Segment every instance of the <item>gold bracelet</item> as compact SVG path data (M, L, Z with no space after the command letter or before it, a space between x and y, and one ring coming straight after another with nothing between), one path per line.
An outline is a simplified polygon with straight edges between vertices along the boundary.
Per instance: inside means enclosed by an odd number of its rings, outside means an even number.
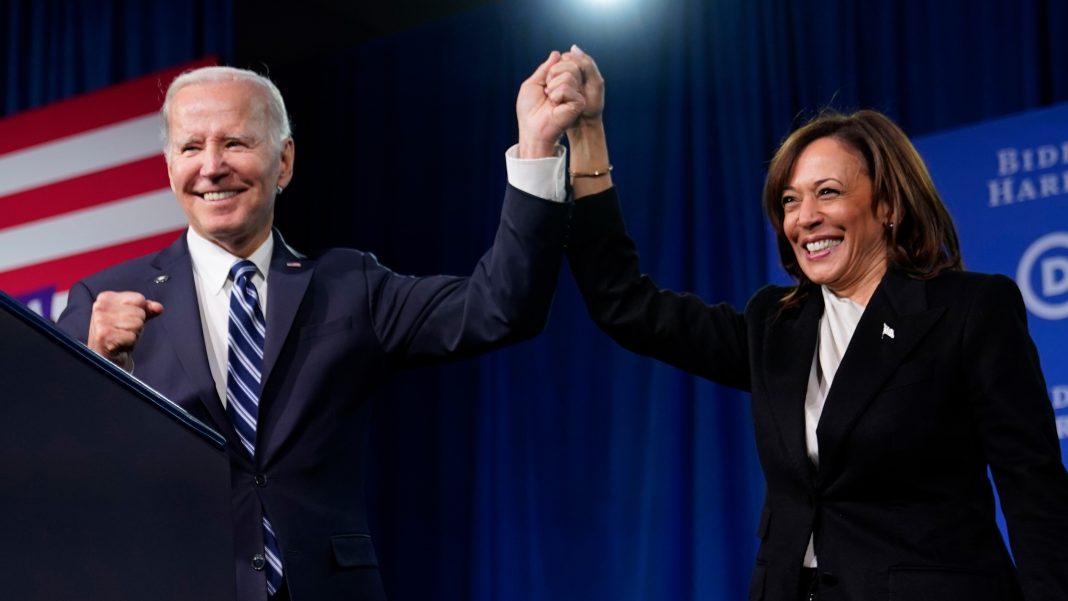
M581 178L586 177L590 178L606 176L612 171L613 167L611 164L604 170L595 170L591 172L583 172L569 171L569 175L573 178Z

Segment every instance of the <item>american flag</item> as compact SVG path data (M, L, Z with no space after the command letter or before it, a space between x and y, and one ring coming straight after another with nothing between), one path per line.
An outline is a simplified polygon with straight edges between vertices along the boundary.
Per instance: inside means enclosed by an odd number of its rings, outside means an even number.
M161 150L159 110L166 87L181 71L215 62L205 59L19 114L0 120L0 289L18 299L43 316L55 319L66 305L68 288L81 278L122 261L159 250L177 238L186 226L185 216L171 192Z

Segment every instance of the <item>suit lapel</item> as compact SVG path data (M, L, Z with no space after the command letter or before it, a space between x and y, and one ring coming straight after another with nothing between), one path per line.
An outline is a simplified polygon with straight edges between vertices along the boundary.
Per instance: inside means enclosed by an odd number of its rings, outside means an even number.
M185 235L181 235L176 242L158 254L152 265L161 272L154 280L151 297L163 304L165 312L158 317L153 325L166 331L164 339L173 349L178 361L189 380L198 391L200 400L215 423L215 427L225 433L228 440L235 440L232 424L220 401L207 359L200 314L191 262ZM197 413L196 408L186 406L186 410Z
M765 369L768 391L767 400L770 405L771 413L786 449L786 456L791 458L800 477L808 482L811 472L805 441L804 408L808 380L818 332L819 319L823 311L823 299L817 290L811 290L802 301L801 307L778 317L766 330L765 349Z
M260 411L260 419L257 430L257 454L261 456L261 461L266 462L294 424L283 422L277 418L285 411L285 399L279 398L271 392L275 389L271 384L271 375L295 321L298 310L304 297L314 271L314 262L298 254L286 245L280 234L275 231L275 247L270 268L266 322L267 332L264 351L263 384Z
M833 473L837 458L836 451L864 411L911 350L921 341L943 312L943 308L928 309L926 297L926 283L889 270L862 315L837 371L817 428L821 474Z
M295 319L299 307L306 291L312 275L314 263L295 252L287 246L279 234L275 232L275 248L270 266L269 299L266 320L267 333L264 351L263 380L265 386L268 380Z

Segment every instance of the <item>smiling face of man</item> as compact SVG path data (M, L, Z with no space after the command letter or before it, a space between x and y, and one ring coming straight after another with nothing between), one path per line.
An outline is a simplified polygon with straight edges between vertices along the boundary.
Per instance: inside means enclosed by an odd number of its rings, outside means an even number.
M187 215L191 227L200 235L238 257L247 257L270 235L277 187L286 187L292 177L294 149L291 137L279 142L270 138L271 125L264 91L251 82L226 81L192 84L178 90L172 98L168 116L167 160L171 187Z

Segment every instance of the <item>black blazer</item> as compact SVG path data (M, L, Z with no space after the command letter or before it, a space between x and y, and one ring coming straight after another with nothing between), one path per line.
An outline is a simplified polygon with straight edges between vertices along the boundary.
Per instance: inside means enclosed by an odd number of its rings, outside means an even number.
M543 329L555 287L571 205L538 199L509 186L494 247L480 261L471 277L410 277L392 273L368 253L337 248L313 259L295 255L277 235L269 276L264 369L255 459L241 445L219 398L207 361L189 251L184 235L164 251L116 266L75 285L58 325L75 337L86 340L93 299L103 290L135 290L164 304L164 313L147 324L133 355L134 375L225 435L231 462L235 553L234 566L238 601L266 601L264 571L252 568L252 557L263 550L261 516L265 507L279 540L289 590L295 601L382 601L384 597L365 509L363 472L365 438L370 411L368 396L388 377L401 368L484 352L534 335Z
M876 290L858 325L833 383L817 431L821 461L817 470L806 455L803 409L823 306L822 296L814 286L797 306L782 311L783 287L766 287L755 294L742 314L726 304L708 305L695 296L661 290L639 271L638 256L624 227L614 190L577 201L568 253L573 273L597 324L623 346L711 380L751 392L757 445L768 488L759 530L760 545L749 594L751 600L797 601L803 555L812 532L819 565L821 601L931 600L946 601L1068 600L1068 477L1062 464L1051 406L1019 292L1010 278L950 271L925 282L890 271ZM995 478L1018 567L1014 566L995 523L995 505L987 468Z

